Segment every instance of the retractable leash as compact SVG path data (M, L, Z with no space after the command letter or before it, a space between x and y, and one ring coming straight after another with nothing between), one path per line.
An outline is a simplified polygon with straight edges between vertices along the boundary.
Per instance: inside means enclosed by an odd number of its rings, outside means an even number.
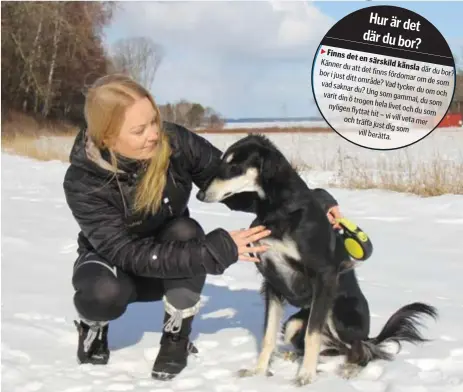
M372 255L373 251L373 246L371 241L365 232L353 222L346 218L339 218L335 220L341 227L340 233L343 238L344 245L349 255L356 260L361 261L365 261Z

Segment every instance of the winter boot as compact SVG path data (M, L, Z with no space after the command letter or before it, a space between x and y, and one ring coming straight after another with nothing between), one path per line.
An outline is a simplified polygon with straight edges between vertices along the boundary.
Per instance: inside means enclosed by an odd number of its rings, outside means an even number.
M79 334L77 357L79 365L88 363L96 365L99 364L103 365L108 363L110 355L110 352L108 348L108 329L109 325L108 323L94 322L74 321L74 322Z
M187 358L190 353L194 354L199 353L197 349L189 339L194 316L182 319L182 312L178 311L171 316L165 312L163 334L160 341L160 349L153 365L152 372L152 378L160 380L170 380L179 374L187 365Z

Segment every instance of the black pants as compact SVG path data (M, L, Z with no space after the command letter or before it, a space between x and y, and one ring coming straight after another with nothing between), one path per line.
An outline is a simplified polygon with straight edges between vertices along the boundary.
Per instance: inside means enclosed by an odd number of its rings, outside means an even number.
M163 279L134 276L115 267L92 251L81 255L75 263L72 281L75 290L74 303L77 311L81 317L88 321L109 321L120 317L125 311L128 304L135 302L164 301L166 312L172 315L177 312L184 318L192 316L198 312L200 295L205 283L206 275L203 275L185 279ZM160 241L172 240L185 241L195 238L203 238L205 235L203 230L197 222L191 218L181 217L170 222L157 237Z

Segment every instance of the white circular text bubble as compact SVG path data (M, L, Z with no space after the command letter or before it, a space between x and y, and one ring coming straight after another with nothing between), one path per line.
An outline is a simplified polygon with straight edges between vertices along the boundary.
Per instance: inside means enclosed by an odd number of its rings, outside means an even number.
M317 51L312 68L312 87L316 103L322 115L330 126L340 135L355 144L372 149L387 150L408 146L424 138L434 130L447 113L455 91L455 63L448 44L437 29L423 17L411 11L396 6L375 6L362 9L347 16L337 23L324 37Z

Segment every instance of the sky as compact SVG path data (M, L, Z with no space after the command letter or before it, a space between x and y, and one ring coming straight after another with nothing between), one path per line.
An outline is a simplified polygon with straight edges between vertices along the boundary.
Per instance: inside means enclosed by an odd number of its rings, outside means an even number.
M186 99L213 108L226 118L267 117L306 117L319 115L313 97L310 81L312 64L315 52L322 38L334 24L348 14L361 8L376 5L394 5L412 10L430 21L442 34L455 54L463 56L463 28L461 20L463 13L463 2L427 1L200 1L142 1L138 2L120 2L112 22L105 31L105 42L109 49L120 38L139 36L146 36L163 47L164 54L152 86L148 86L158 104Z

